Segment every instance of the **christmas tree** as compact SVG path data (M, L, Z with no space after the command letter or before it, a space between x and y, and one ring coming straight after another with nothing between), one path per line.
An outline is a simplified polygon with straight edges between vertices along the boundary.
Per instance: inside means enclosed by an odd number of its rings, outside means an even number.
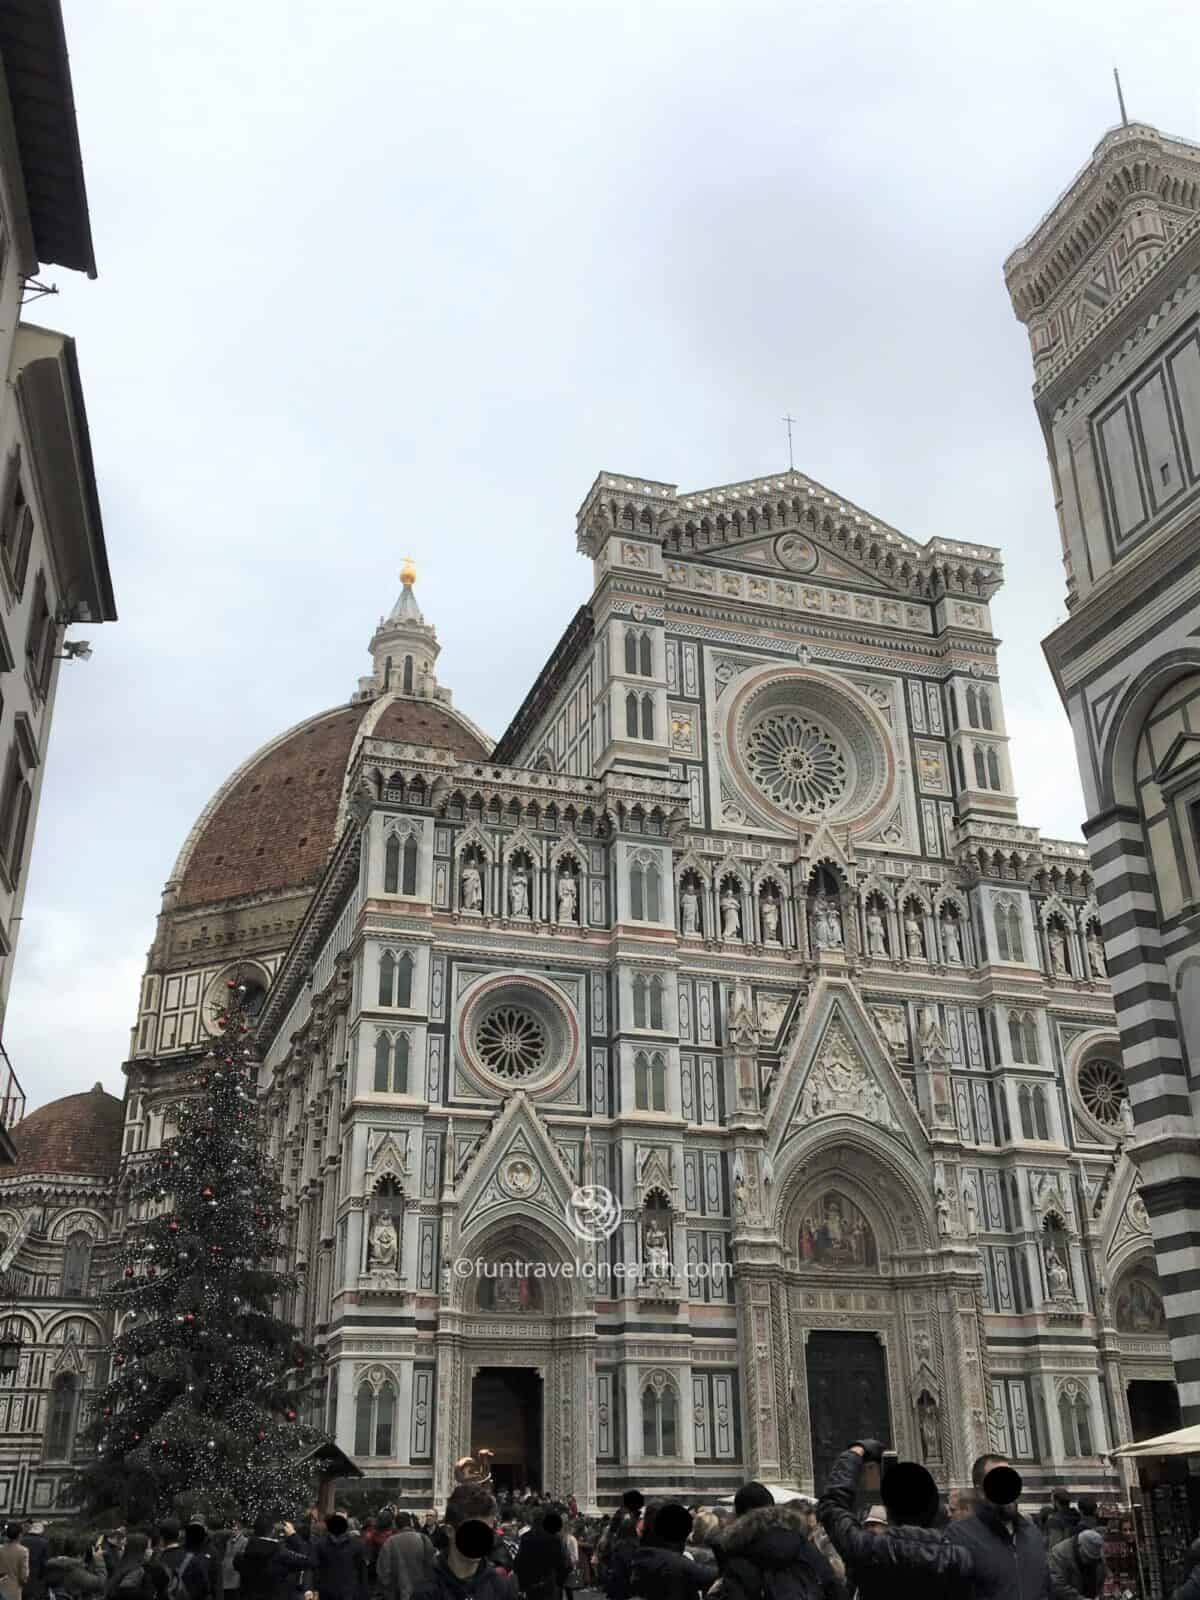
M119 1504L131 1516L161 1515L181 1506L250 1517L262 1511L295 1513L312 1491L312 1474L300 1461L319 1437L299 1420L300 1389L313 1357L277 1312L295 1283L277 1267L286 1222L279 1176L267 1148L246 1006L248 986L240 977L229 980L228 1003L217 1019L221 1037L200 1062L178 1111L178 1132L132 1171L129 1227L115 1280L103 1294L118 1330L111 1351L111 1379L97 1397L88 1436L97 1456L81 1473L83 1494L92 1511Z

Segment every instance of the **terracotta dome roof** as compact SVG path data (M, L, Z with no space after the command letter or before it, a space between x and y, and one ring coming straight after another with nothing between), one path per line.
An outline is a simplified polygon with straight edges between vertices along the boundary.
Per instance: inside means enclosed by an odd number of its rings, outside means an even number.
M489 752L469 722L441 702L428 699L394 697L380 708L378 700L347 706L311 718L265 746L227 781L198 823L177 867L177 909L206 904L247 894L285 891L309 886L318 878L332 844L348 765L363 719L377 711L369 736L448 750L462 760L478 760Z
M17 1154L16 1164L2 1176L18 1176L36 1174L70 1174L106 1177L115 1176L119 1168L123 1123L123 1102L110 1095L97 1083L90 1092L70 1095L51 1102L26 1115L11 1131Z

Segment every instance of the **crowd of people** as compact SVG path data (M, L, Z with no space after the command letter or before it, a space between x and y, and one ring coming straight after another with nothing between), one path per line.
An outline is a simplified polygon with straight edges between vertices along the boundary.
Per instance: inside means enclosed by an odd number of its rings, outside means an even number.
M984 1454L974 1464L971 1489L943 1497L925 1466L896 1460L875 1440L856 1442L838 1458L819 1501L799 1496L782 1503L761 1483L744 1483L728 1507L698 1507L629 1490L607 1519L581 1517L573 1496L564 1503L530 1493L497 1499L488 1484L460 1483L441 1517L418 1518L388 1506L359 1525L340 1509L322 1518L312 1506L296 1523L265 1513L250 1524L211 1529L202 1522L167 1519L151 1530L113 1529L88 1540L46 1531L42 1523L8 1523L0 1550L0 1600L395 1600L575 1600L576 1591L599 1588L609 1600L916 1600L1098 1600L1105 1592L1104 1532L1095 1501L1058 1492L1035 1518L1020 1512L1022 1479L1004 1458ZM1190 1547L1190 1570L1170 1600L1200 1600L1200 1544Z

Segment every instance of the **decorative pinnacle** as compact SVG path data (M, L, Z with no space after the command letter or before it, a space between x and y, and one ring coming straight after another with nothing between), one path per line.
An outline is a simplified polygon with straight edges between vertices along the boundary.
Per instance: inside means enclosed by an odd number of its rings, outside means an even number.
M401 583L406 587L411 588L415 582L416 576L416 569L414 559L410 556L405 556L400 572Z

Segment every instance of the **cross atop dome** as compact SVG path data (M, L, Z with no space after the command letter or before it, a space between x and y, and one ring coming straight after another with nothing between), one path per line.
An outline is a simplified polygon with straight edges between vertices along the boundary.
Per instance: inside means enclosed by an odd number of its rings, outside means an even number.
M405 556L400 569L401 593L386 618L381 618L369 645L374 667L372 676L360 681L360 693L370 697L393 692L420 698L446 698L445 692L438 689L434 668L440 648L434 627L426 622L415 596L416 565L412 556Z

